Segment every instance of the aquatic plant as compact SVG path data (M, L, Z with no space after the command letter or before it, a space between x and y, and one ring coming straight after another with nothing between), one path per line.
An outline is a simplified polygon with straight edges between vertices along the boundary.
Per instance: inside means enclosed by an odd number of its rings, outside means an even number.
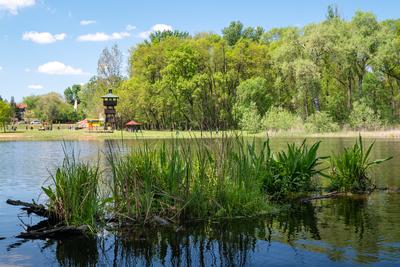
M322 157L317 154L320 144L320 142L316 142L309 147L304 139L300 146L293 143L287 145L287 150L278 152L275 156L273 156L270 162L270 175L265 177L264 183L267 193L268 193L276 197L280 197L287 196L292 193L305 193L316 189L316 182L313 178L323 174L323 169L319 167L326 157Z
M101 204L98 195L98 185L100 178L100 174L98 165L94 166L88 163L77 162L74 155L70 156L66 155L62 164L51 177L52 184L46 187L42 187L43 192L48 196L48 201L47 205L50 212L55 215L57 219L68 225L78 226L83 225L95 226L97 219L101 217L102 211Z
M145 223L155 216L161 216L170 220L248 215L252 215L263 212L267 207L265 195L262 190L260 176L255 175L255 161L249 156L255 151L233 153L233 141L222 140L202 141L198 140L192 143L177 140L173 140L171 145L164 143L156 148L146 144L133 150L126 157L112 151L108 156L113 176L111 188L115 209L115 215L122 219L129 219ZM210 149L208 146L219 146L219 149ZM251 145L249 149L255 149ZM239 148L244 144L240 143Z
M147 143L133 149L128 155L122 156L115 149L111 148L108 158L111 168L112 177L111 188L115 216L123 220L127 219L145 223L156 216L160 216L173 221L200 218L230 217L255 215L266 212L269 207L267 198L282 198L287 196L291 193L306 192L315 188L312 179L322 172L318 167L322 158L317 156L319 146L318 142L309 147L304 142L299 146L290 143L287 150L273 155L268 139L259 146L255 139L250 143L240 137L211 140L194 139L192 143L181 140L173 140L171 144L164 143L160 146L151 146Z
M361 134L352 148L345 148L343 152L331 157L330 162L330 173L329 177L331 182L330 187L333 190L338 190L348 192L364 192L371 191L376 187L369 176L369 169L376 165L391 159L392 157L382 159L370 160L369 157L375 142L371 143L369 147L365 150Z

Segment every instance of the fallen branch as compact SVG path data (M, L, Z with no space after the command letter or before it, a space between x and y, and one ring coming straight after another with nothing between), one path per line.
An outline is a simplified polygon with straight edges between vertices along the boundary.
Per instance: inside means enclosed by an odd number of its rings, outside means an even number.
M25 202L18 200L14 200L8 199L6 202L7 204L17 206L23 206L23 210L27 211L28 214L33 213L39 216L46 217L50 217L50 212L46 209L44 205L40 204L31 203Z
M335 191L333 192L331 192L324 195L320 195L312 197L304 198L300 200L300 202L305 203L309 202L313 200L323 199L335 197L339 195L342 195L343 193Z
M18 238L31 239L35 239L56 238L69 237L75 235L85 235L87 234L89 230L89 226L85 225L83 225L78 227L70 226L63 226L51 228L42 229L38 230L33 230L25 232L23 232L17 236Z

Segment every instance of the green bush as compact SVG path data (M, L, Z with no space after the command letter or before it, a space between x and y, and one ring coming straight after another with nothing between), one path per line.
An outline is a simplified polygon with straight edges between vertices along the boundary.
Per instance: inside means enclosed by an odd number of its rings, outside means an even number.
M332 120L328 113L324 112L316 112L307 118L305 125L305 128L307 132L319 132L317 133L324 132L334 132L339 130L339 125Z
M248 108L244 108L241 119L240 120L239 125L241 129L247 131L251 133L256 133L260 131L261 129L261 117L258 112L258 110L255 104L255 103L252 102Z
M297 127L301 124L301 119L297 116L282 108L278 107L271 107L265 115L263 119L262 120L262 124L265 129L270 130L288 130Z
M374 130L380 128L382 124L381 123L379 116L362 100L361 101L357 101L353 103L353 109L349 117L349 123L351 127L355 130Z
M344 152L331 157L330 162L330 169L331 169L329 177L331 182L330 186L332 190L338 190L348 192L348 191L355 192L364 192L373 190L375 186L368 175L368 170L375 165L379 164L392 158L379 159L371 161L369 158L370 153L375 143L372 143L365 151L361 135L355 145L349 149L345 148Z

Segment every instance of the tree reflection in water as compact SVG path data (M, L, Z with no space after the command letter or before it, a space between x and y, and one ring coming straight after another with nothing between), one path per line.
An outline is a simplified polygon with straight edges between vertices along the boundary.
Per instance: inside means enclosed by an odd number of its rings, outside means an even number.
M372 263L378 261L380 251L390 250L391 253L400 253L399 249L387 248L381 241L382 237L389 233L381 233L380 224L384 223L380 218L379 213L372 212L369 206L367 197L345 197L336 199L318 201L313 204L293 204L284 207L277 213L268 217L237 220L230 220L218 223L213 222L193 224L178 228L168 227L153 229L138 227L129 231L121 231L114 235L57 242L57 259L62 266L91 266L96 265L131 266L135 265L144 266L156 265L177 266L239 266L248 265L260 258L274 260L268 248L278 243L287 244L281 248L301 252L316 253L316 255L325 255L327 261L347 261L359 263Z

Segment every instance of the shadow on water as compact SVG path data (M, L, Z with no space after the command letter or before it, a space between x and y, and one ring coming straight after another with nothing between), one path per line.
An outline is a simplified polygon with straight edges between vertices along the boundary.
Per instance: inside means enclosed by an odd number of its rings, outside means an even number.
M276 214L262 218L193 224L178 228L172 227L152 229L137 227L131 230L100 236L55 241L53 245L58 263L62 266L92 266L96 265L129 266L135 265L144 266L162 265L173 266L243 266L257 263L257 259L261 257L270 264L279 263L274 254L274 247L279 246L279 253L286 254L294 253L299 254L310 253L319 258L319 263L331 265L341 262L356 264L374 263L378 261L394 260L399 262L400 245L386 244L381 243L391 234L391 230L381 216L387 216L387 210L372 211L369 202L381 201L379 194L376 198L366 197L341 197L336 199L319 201L313 204L293 204L282 207Z

